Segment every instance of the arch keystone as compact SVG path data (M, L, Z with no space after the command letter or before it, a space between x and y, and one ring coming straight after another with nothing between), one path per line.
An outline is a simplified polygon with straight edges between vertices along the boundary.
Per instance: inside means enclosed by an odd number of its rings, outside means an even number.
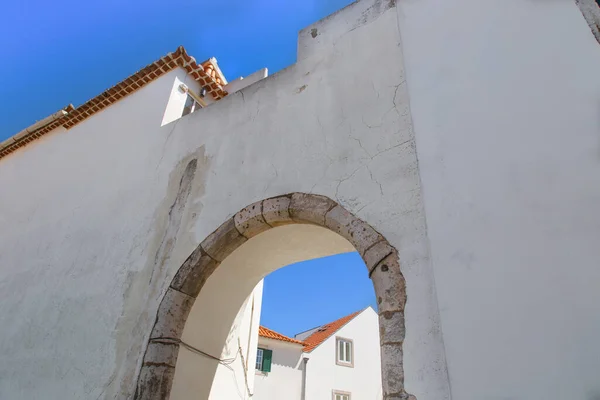
M325 215L333 208L337 205L334 201L324 196L318 195L299 193L292 193L291 200L289 207L289 213L292 219L297 222L305 222L325 226Z
M274 227L294 223L289 212L289 208L291 200L290 196L287 195L263 200L263 216L267 224Z

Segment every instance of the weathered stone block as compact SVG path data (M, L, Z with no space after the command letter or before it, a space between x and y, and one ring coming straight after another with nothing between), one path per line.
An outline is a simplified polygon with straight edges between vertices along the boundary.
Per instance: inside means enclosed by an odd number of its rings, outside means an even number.
M235 225L234 218L230 218L206 238L201 244L202 249L210 256L217 261L221 262L238 247L248 239L240 234Z
M161 364L170 366L174 368L176 365L179 349L179 344L174 342L173 343L165 342L161 342L151 341L148 345L144 358L144 364Z
M384 240L381 235L366 223L353 215L342 207L338 205L326 213L325 221L325 225L345 238L351 243L361 255L364 255L366 250L378 242Z
M161 338L169 338L180 339L186 321L195 299L188 295L169 287L159 307L157 314L157 319L151 334L150 339Z
M175 372L175 368L167 365L143 365L140 374L138 381L138 385L135 396L135 400L164 400L169 398Z
M267 224L263 216L262 207L262 201L251 204L235 214L234 219L235 225L238 231L245 237L249 239L258 234L271 228L271 226Z
M330 199L324 196L300 193L292 193L289 209L289 213L292 219L297 222L304 222L325 226L325 216L337 203Z
M403 353L401 345L397 344L381 344L381 351L382 380L384 397L387 395L398 395L404 393L404 386Z
M170 286L175 289L196 298L202 287L210 275L213 273L220 263L216 261L207 254L204 251L199 245L196 249L188 258L179 269Z
M292 219L289 212L289 208L291 200L290 196L281 196L272 198L263 201L262 213L266 223L273 227L293 223Z
M379 315L380 343L384 344L397 343L403 343L405 336L405 320L404 313L388 311L389 312L381 312Z
M374 245L366 250L363 256L363 258L370 275L374 269L383 259L396 250L386 241L384 240L379 242Z
M393 311L403 311L406 303L406 287L405 280L401 272L397 253L393 252L379 263L374 269L371 275L371 279L373 283L378 303L378 307L379 313Z

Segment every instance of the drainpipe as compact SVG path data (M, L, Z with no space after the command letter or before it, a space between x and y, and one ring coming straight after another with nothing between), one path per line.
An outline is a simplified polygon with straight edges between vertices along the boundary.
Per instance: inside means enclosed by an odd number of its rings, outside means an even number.
M302 379L301 396L301 400L306 400L306 384L307 368L307 364L309 360L309 358L304 356L303 361L303 366Z

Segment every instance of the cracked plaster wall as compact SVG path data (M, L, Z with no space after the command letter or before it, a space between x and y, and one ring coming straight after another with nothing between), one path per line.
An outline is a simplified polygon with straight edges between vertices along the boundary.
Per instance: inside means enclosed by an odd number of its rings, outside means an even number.
M0 333L0 397L13 399L84 398L129 398L135 389L135 377L160 300L175 272L199 242L229 217L248 204L267 197L295 191L319 193L333 198L374 227L399 250L407 287L405 362L406 388L420 399L444 399L449 397L435 291L429 261L414 139L409 111L394 1L363 0L300 32L298 63L213 105L161 127L161 120L176 76L185 82L185 75L177 69L70 130L55 132L2 160L0 187L11 189L0 194L2 230L0 234L0 319L4 328Z
M600 226L598 218L600 50L581 13L572 0L455 0L392 1L362 0L300 32L298 63L215 104L160 127L175 76L185 82L185 74L177 69L68 131L59 130L0 160L0 335L0 399L129 398L135 389L135 377L160 300L175 272L199 242L235 212L257 200L287 192L311 192L330 196L378 230L398 249L407 286L405 365L407 390L422 400L450 399L449 378L456 399L508 398L519 399L597 398L599 321L596 312Z

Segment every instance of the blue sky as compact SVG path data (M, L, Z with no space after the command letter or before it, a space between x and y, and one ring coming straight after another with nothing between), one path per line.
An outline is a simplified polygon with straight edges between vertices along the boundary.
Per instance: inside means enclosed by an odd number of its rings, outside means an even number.
M351 0L226 0L218 1L196 0L154 0L136 1L106 0L91 2L69 0L53 2L37 0L4 1L0 15L0 32L2 51L0 66L0 140L4 140L26 127L71 103L76 106L95 96L141 68L182 45L199 61L215 56L228 80L247 75L263 67L268 67L271 74L296 62L297 31L349 4ZM355 252L293 265L279 270L266 278L262 322L271 328L288 335L328 322L375 303L373 288L360 258Z
M0 66L0 104L3 118L0 118L0 140L4 140L22 129L72 103L76 106L95 96L141 68L182 45L199 61L215 56L223 72L230 79L249 74L265 66L273 73L295 62L298 30L349 4L350 0L157 0L133 1L111 0L93 1L67 0L52 2L41 0L9 0L3 3L0 15L0 32L2 51Z
M301 262L280 269L265 277L261 323L269 328L288 336L292 336L303 331L334 320L371 305L376 311L376 299L372 283L368 276L367 269L358 253L352 252L339 255Z

